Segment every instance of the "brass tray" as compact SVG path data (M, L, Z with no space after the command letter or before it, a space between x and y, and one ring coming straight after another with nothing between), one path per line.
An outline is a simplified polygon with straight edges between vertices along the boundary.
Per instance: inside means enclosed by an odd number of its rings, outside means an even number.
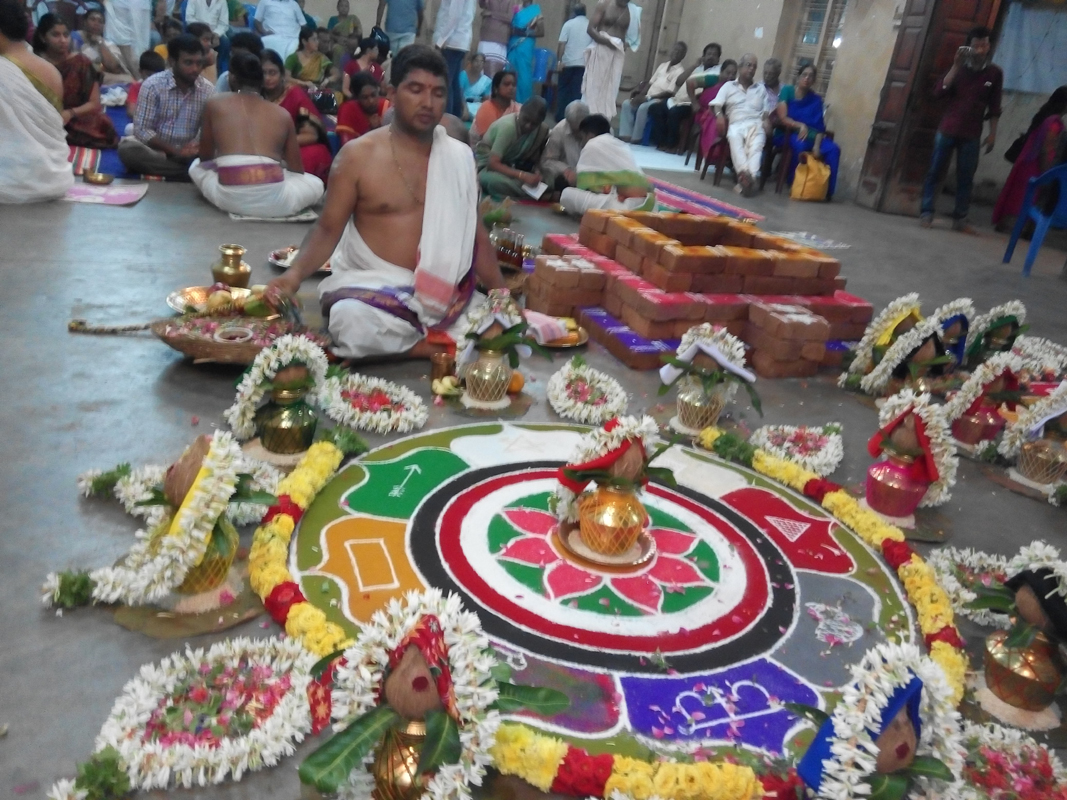
M268 261L272 266L282 269L287 270L291 263L292 259L299 250L298 246L290 246L285 248L281 248L273 251L269 254ZM317 272L323 274L331 274L331 267L328 260Z
M602 571L613 572L629 572L649 564L657 556L657 548L654 540L647 530L642 532L632 553L614 557L601 555L591 550L582 542L578 528L575 526L566 531L556 526L551 533L553 540L572 559L588 566L592 566Z
M204 286L195 286L177 290L169 294L167 298L167 305L176 312L183 314L189 311L195 311L196 307L205 304L209 294L210 287ZM251 291L246 288L229 287L230 296L246 298L251 295Z
M561 339L558 339L545 342L542 346L549 349L569 349L583 346L589 342L589 335L585 327L579 326L577 331L578 335L577 341L573 342L566 342Z

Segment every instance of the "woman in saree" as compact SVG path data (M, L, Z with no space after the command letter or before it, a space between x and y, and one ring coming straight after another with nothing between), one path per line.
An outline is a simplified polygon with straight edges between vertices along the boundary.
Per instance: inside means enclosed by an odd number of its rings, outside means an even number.
M19 0L0 0L0 92L5 100L0 105L0 193L0 204L37 202L62 197L73 184L73 172L68 162L69 148L66 143L62 117L62 79L54 66L29 51L24 44L30 23Z
M342 92L346 100L353 98L351 87L351 78L361 72L369 72L380 85L383 81L384 74L378 59L380 52L380 45L377 39L370 36L361 40L354 53L354 57L350 59L344 68L343 88Z
M290 76L291 83L298 84L306 89L315 90L324 86L329 80L333 63L319 49L319 40L317 30L309 26L303 26L300 31L298 49L285 60L284 65Z
M515 101L516 91L516 74L509 70L504 70L497 73L491 81L490 98L479 106L470 130L471 144L475 145L485 134L493 123L507 114L516 113L521 109L521 105Z
M336 30L339 36L343 39L353 35L357 38L362 38L362 27L359 18L355 15L350 13L350 0L338 0L336 7L338 15L329 17L327 28L332 32Z
M795 86L782 86L777 107L778 125L787 131L792 151L792 157L787 178L791 185L802 152L811 152L831 168L827 196L827 200L831 199L835 188L841 151L836 143L822 135L826 130L822 98L812 89L817 76L817 69L814 64L805 64L799 71Z
M512 20L512 33L508 46L508 62L510 69L515 72L517 80L516 99L520 105L526 102L533 94L533 80L535 61L536 39L544 35L544 19L539 5L530 0L523 0Z
M709 163L716 163L722 148L728 148L728 143L723 132L719 130L716 113L709 106L725 84L736 79L737 71L737 61L728 58L721 65L718 75L707 73L688 79L687 85L690 96L696 98L694 102L696 108L693 119L693 124L700 132L695 169L699 171L705 158Z
M117 147L119 138L112 123L104 112L100 99L100 89L98 74L87 57L81 54L70 54L70 31L57 15L49 13L43 16L34 34L34 52L55 66L62 77L63 93L63 106L62 115L68 143L72 146L105 149Z
M264 98L279 105L289 113L295 123L304 171L318 177L326 183L333 157L327 143L326 132L319 112L305 90L300 86L288 84L283 61L278 53L269 49L264 51L261 58L263 69L263 94Z
M477 52L468 54L466 66L459 76L460 85L464 94L465 108L464 121L471 120L477 113L481 104L488 99L492 89L492 79L484 73L485 56Z
M1000 229L1006 229L1010 218L1019 216L1029 180L1038 176L1055 165L1058 144L1065 131L1065 121L1064 116L1067 112L1067 86L1061 86L1053 92L1049 99L1034 116L1027 131L1024 144L997 199L991 220Z

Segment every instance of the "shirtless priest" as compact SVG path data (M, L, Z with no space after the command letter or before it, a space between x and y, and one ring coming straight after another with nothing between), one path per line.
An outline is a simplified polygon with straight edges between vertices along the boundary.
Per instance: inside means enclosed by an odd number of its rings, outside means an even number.
M200 141L200 159L191 165L189 175L206 199L221 210L249 216L276 218L291 216L316 203L323 197L324 185L320 178L304 173L297 136L291 117L285 110L261 97L263 71L260 59L250 53L240 53L231 58L229 76L231 92L214 96L206 103Z
M319 284L319 298L338 356L355 359L396 355L422 359L443 348L447 335L458 342L465 332L465 312L482 299L474 295L475 278L489 289L505 287L494 252L478 214L478 183L471 149L449 137L441 123L447 99L448 77L447 65L437 49L411 44L393 58L389 96L396 112L390 125L376 129L344 146L334 161L321 217L305 238L289 270L269 284L266 298L275 303L296 293L302 281L329 260L332 274Z

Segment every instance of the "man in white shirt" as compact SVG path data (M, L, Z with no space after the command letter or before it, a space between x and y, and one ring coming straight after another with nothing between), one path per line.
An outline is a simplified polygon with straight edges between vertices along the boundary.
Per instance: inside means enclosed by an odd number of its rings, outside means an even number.
M581 99L581 87L585 71L585 50L594 42L588 33L588 23L585 6L578 2L573 9L574 16L562 25L557 50L557 58L560 68L557 86L557 116L564 112L572 101Z
M738 61L738 78L723 85L711 104L722 127L726 127L733 166L738 179L737 190L749 196L757 186L766 135L764 121L767 115L766 102L767 95L763 85L754 82L757 65L757 57L749 52Z
M780 79L782 70L782 64L780 60L772 57L765 60L763 71L763 86L767 95L766 102L767 116L765 122L765 128L769 136L776 123L776 111L782 87Z
M297 0L259 0L254 19L254 30L262 37L264 48L273 50L279 54L283 60L296 51L301 27L307 22Z
M459 78L465 57L470 48L476 0L441 0L437 15L433 38L435 46L441 50L447 64L449 89L446 112L462 118L465 110L465 101Z
M207 25L211 30L214 39L213 46L217 51L217 63L219 71L223 71L228 67L230 56L230 42L227 35L229 28L229 9L226 0L189 0L186 8L185 17L186 23L201 23Z
M638 144L643 141L648 111L651 106L658 101L672 97L677 91L686 74L686 70L682 62L687 52L687 45L680 41L675 43L670 52L669 61L661 63L656 69L649 81L635 88L629 99L623 102L619 117L619 138L625 142L635 140Z
M673 97L655 103L649 108L648 115L652 122L650 142L662 150L675 153L681 145L684 148L690 126L685 124L692 117L692 99L688 87L688 80L707 74L717 75L719 71L719 60L721 56L721 46L716 43L709 43L703 50L701 59L685 77ZM683 136L683 126L686 132Z

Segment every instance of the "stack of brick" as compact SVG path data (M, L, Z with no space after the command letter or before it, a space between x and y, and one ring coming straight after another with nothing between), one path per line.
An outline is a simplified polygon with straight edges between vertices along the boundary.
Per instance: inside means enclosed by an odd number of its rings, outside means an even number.
M588 306L598 306L602 304L607 276L597 263L579 256L551 256L541 255L536 258L534 270L525 287L527 307L532 310L553 316L574 316L577 308Z
M605 297L605 308L646 339L660 340L680 337L689 327L702 321L706 313L706 304L690 293L678 292L665 292L640 276L616 274L609 279L610 284Z
M642 336L603 308L584 308L579 311L578 321L589 333L591 338L601 344L620 361L631 369L644 370L658 369L662 364L662 355L675 352L679 343L678 339L657 340Z
M749 360L757 374L764 378L807 377L815 375L826 356L827 343L830 337L830 325L826 320L802 306L756 302L749 306L749 319L742 339L752 347Z

